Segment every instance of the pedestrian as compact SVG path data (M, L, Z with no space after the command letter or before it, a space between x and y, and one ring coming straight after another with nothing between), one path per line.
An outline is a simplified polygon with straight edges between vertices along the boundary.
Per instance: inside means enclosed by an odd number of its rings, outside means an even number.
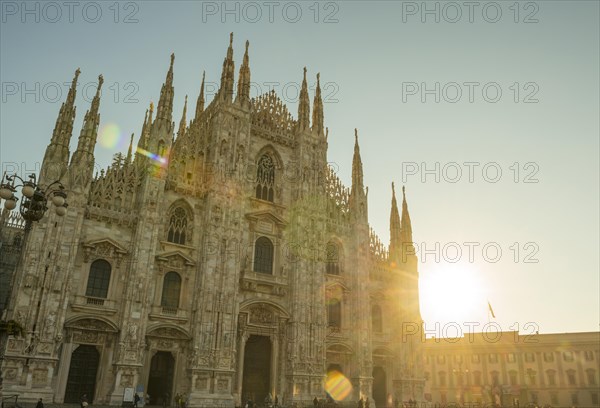
M318 408L319 402L317 397L315 396L313 400L313 402L314 408Z
M370 402L369 397L366 397L365 406L365 408L370 408Z
M81 408L86 408L88 405L88 401L87 394L84 393L80 398L80 404Z
M358 408L364 408L364 401L362 395L360 399L358 402Z
M40 398L37 403L35 408L44 408L44 405L42 401L42 398Z
M138 402L139 404L140 398L139 396L136 392L134 395L134 402L133 406L136 408L138 407ZM36 408L38 408L37 406Z

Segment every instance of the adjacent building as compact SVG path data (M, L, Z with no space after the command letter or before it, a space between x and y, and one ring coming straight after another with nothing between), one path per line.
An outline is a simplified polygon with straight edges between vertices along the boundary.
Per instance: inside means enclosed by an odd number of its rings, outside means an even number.
M427 339L424 346L426 387L425 396L427 401L440 406L458 404L462 406L499 404L505 407L543 406L598 407L600 391L600 332L567 333L561 334L521 334L517 332L493 332L468 334L459 339L445 339L433 338Z

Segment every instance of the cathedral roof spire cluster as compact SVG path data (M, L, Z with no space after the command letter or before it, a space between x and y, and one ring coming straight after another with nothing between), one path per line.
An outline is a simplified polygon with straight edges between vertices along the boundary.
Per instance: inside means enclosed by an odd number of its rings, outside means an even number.
M392 181L392 201L390 219L390 243L389 250L390 258L396 262L401 262L406 263L409 256L415 254L412 238L412 227L406 199L405 186L402 187L402 194L403 198L402 205L402 217L400 218L395 192L394 184Z

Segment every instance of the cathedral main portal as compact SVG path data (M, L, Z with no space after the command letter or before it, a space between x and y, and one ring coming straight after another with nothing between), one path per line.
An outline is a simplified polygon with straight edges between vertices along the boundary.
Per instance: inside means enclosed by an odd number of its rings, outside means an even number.
M262 404L270 392L271 376L271 342L268 336L251 335L246 342L244 356L243 376L242 387L242 401L244 402L249 399Z
M150 396L150 404L155 405L164 405L166 399L166 406L170 406L170 401L173 397L172 393L174 370L174 356L169 352L159 351L152 357L151 366L148 383L148 390L147 392Z
M95 346L89 345L80 345L72 354L67 383L64 402L67 403L79 403L82 395L86 395L89 403L93 402L94 398L96 379L100 357L99 353Z

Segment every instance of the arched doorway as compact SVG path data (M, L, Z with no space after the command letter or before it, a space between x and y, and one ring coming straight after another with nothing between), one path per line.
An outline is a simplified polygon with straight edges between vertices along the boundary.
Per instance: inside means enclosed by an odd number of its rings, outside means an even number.
M159 351L152 357L150 369L147 392L150 396L150 404L155 405L162 405L166 398L166 405L169 406L173 396L172 394L172 390L174 371L174 356L169 352L163 351Z
M271 342L268 336L251 335L246 342L244 354L244 359L242 389L242 401L244 402L250 399L260 405L263 403L270 391L271 375Z
M64 401L66 403L78 403L82 395L86 393L89 404L93 403L95 390L97 372L99 364L100 354L95 346L87 345L81 345L72 353Z
M387 406L387 400L386 377L386 373L382 367L376 366L373 370L373 398L378 408L382 408Z

